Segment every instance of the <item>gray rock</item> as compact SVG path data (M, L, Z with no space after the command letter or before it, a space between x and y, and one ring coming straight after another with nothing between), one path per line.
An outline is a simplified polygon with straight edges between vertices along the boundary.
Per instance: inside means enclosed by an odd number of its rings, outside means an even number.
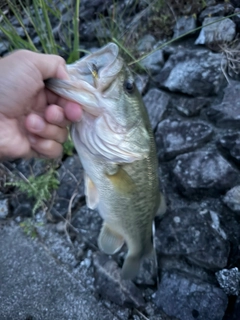
M194 98L180 97L182 98L178 98L172 99L172 103L175 108L183 115L189 117L195 116L199 115L200 111L210 103L209 99L205 97L198 97Z
M177 318L173 317L171 317L167 315L161 310L159 310L154 303L147 303L146 305L145 303L145 308L148 320L178 320Z
M0 200L0 219L5 219L7 216L9 212L9 208L8 199L2 199L4 200Z
M163 52L160 48L160 50L155 51L146 57L145 59L141 60L140 64L151 76L158 74L161 70L164 64L164 61Z
M145 91L146 90L149 79L149 76L144 74L141 75L137 74L134 79L136 86L140 93L143 94Z
M176 38L190 31L191 31L196 28L196 19L193 15L191 16L185 16L178 18L178 19L174 28L174 33L173 38Z
M157 264L155 255L151 256L153 257L147 257L142 261L139 272L135 280L133 281L138 285L149 286L153 286L157 284L158 276L158 266Z
M74 228L78 230L79 234L78 237L78 241L81 243L86 242L89 246L89 244L94 245L96 249L98 248L97 243L97 239L100 232L101 227L102 223L102 220L98 212L90 209L89 209L86 205L81 207L78 211L76 211L72 219L71 223Z
M212 151L198 151L196 152L191 152L187 154L181 155L176 158L177 160L175 167L173 171L173 175L176 181L177 185L180 189L186 196L190 196L194 194L200 195L203 191L207 194L216 196L230 188L236 185L239 181L239 173L220 155L216 152Z
M171 272L164 272L158 290L154 299L157 306L170 316L174 316L181 320L219 320L223 318L228 302L227 297L223 291L217 287L211 284L203 282L200 280L195 278L191 278L179 273L173 271Z
M220 127L228 128L232 129L233 128L239 129L240 125L240 101L239 97L240 83L236 81L233 81L225 88L224 93L224 97L221 103L220 104L209 107L206 113L210 120L215 124Z
M67 227L65 234L61 235L60 234L56 232L56 228L54 224L48 224L46 227L46 224L42 223L39 227L36 223L36 226L38 238L48 249L48 252L59 262L65 265L69 270L73 268L74 268L78 261L75 255L75 251L73 246L70 240L67 236Z
M209 45L213 47L217 46L217 44L221 44L223 43L230 42L235 38L236 32L236 26L234 22L230 19L229 18L219 21L218 22L219 18L213 17L209 17L211 18L205 18L203 24L203 28L202 28L198 38L196 39L195 44L204 44ZM211 25L206 25L209 24Z
M82 286L80 276L78 281L60 264L53 258L49 254L45 247L39 242L26 237L18 227L6 227L0 231L0 276L1 280L0 293L1 308L0 309L0 320L22 320L31 319L38 320L43 319L50 320L54 319L73 320L103 319L108 320L117 319L113 313L103 306L103 304L95 299L90 291Z
M229 190L223 198L223 202L233 211L239 214L240 214L240 187L239 185Z
M202 214L200 210L201 209L184 207L175 209L165 215L156 231L157 242L156 245L157 251L159 256L165 255L170 256L184 256L188 260L199 266L215 271L224 268L227 264L229 253L229 244L219 233L212 224L213 224L212 218L209 212Z
M238 269L239 268L234 268L230 269L224 269L217 272L216 273L216 277L218 281L220 286L224 291L227 295L238 295L240 290L240 273Z
M1 56L5 55L8 51L10 46L10 43L6 40L2 40L0 44L0 56Z
M200 147L206 143L210 138L212 133L212 129L207 123L199 121L187 122L189 121L171 120L167 119L159 123L155 134L159 160L168 160L173 158L180 154L188 152Z
M137 44L137 48L136 48L138 52L142 53L149 52L153 49L153 47L156 42L156 41L155 37L150 34L146 34L148 35L145 35L139 40Z
M240 164L240 133L236 133L232 134L226 135L219 139L219 145L226 153L229 158L230 155L230 158L236 162L238 164Z
M121 280L121 269L117 265L117 263L113 260L108 258L108 256L102 254L98 254L94 256L95 276L95 282L96 290L100 295L121 306L140 307L144 305L144 302L141 291L134 285L132 281L128 280Z
M60 218L66 215L68 211L69 203L72 197L74 196L71 207L73 211L75 207L80 200L80 199L85 197L84 192L83 169L80 161L78 156L76 155L67 158L62 164L62 165L58 171L59 173L60 186L56 191L56 195L54 201L54 203L50 211L51 215L55 218Z
M199 16L199 20L202 21L206 18L209 17L219 17L232 14L234 10L233 6L229 3L225 2L226 3L223 3L215 5L207 5L206 9L202 11L200 15Z
M144 97L143 100L147 109L152 127L154 131L156 128L158 123L162 120L165 113L167 109L170 104L170 100L169 95L162 91L155 88L154 89L150 89Z
M89 21L93 19L96 12L98 13L102 13L104 10L109 9L112 4L112 1L110 0L102 1L104 0L94 0L90 2L87 0L82 0L80 4L80 10L79 8L80 18L83 19L85 21Z
M207 50L193 50L180 48L176 53L171 55L158 75L153 78L162 87L174 92L179 92L194 96L211 96L217 94L226 82L221 69L221 62L222 58L221 54L213 53Z
M229 317L226 317L226 320L239 320L240 318L240 297L238 296L235 302L234 307L231 314L230 313Z

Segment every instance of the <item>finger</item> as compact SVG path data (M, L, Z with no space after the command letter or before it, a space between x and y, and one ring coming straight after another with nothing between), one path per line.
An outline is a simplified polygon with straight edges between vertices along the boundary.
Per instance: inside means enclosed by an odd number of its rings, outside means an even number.
M40 72L42 76L42 79L45 80L49 78L53 78L53 77L61 79L69 79L68 74L65 65L65 61L62 57L55 55L46 54L34 53L31 52L31 57L32 62Z
M29 132L47 140L54 140L57 142L62 143L67 140L68 132L66 127L62 128L56 125L51 124L45 121L43 118L36 114L31 114L26 117L25 124L26 128Z
M74 102L68 101L65 106L64 109L64 111L66 118L72 122L79 122L81 120L82 116L82 110L80 105Z
M61 127L65 127L69 125L70 125L70 121L66 119L64 111L60 106L54 105L50 105L46 110L44 115L47 122L48 122L51 124L57 125L57 126Z
M47 98L47 102L50 104L55 104L63 108L66 118L72 122L78 122L81 120L82 114L82 109L81 105L71 101L65 99L48 90L46 90Z
M59 143L53 140L50 140L44 139L40 137L32 135L29 135L29 140L31 147L38 155L38 157L55 158L56 158L62 155L63 149L62 144Z

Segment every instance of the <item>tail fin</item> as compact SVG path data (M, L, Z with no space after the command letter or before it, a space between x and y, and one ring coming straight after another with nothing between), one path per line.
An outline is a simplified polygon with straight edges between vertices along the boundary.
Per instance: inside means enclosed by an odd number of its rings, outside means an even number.
M122 279L127 280L129 279L130 280L136 277L138 274L140 268L141 262L141 258L138 256L129 256L127 255L122 268Z

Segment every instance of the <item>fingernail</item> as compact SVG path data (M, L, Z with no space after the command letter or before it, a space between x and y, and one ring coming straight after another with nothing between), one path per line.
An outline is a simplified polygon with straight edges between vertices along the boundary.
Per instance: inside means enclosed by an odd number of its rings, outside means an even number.
M44 121L40 116L36 115L31 115L28 120L29 120L29 127L36 132L40 132L44 130L45 126L45 122Z
M60 65L58 69L57 76L60 80L61 79L65 80L69 79L69 77L66 66L64 65Z

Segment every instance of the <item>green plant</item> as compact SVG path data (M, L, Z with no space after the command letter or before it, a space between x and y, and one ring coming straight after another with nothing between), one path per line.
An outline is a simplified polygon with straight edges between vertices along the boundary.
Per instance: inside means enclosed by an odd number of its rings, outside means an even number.
M68 156L72 156L74 151L74 145L70 135L69 133L67 141L63 144L63 154Z
M28 198L32 198L36 200L33 210L33 214L35 214L37 210L45 205L47 201L51 199L52 195L52 191L56 190L59 186L58 173L52 166L47 172L39 176L32 175L27 178L24 176L22 176L22 179L17 179L13 181L6 183L5 185L13 186L18 188L21 192L26 194Z
M78 17L79 13L80 0L76 0L75 9L67 7L67 10L74 10L74 17L73 21L63 24L61 12L54 2L53 0L49 0L45 1L41 0L35 0L31 1L31 4L27 1L6 0L9 9L15 17L20 25L25 36L19 36L19 30L13 26L10 19L7 14L0 9L1 22L0 29L11 45L10 50L17 49L28 49L37 52L39 51L50 54L60 54L64 55L69 63L73 62L79 58L79 21ZM26 18L29 22L29 26L34 30L36 37L38 37L40 46L36 46L29 33L29 29L25 24ZM58 27L56 31L61 39L62 44L61 46L56 42L52 27L51 20L57 21ZM63 0L62 0L62 4L66 5Z
M37 236L37 227L39 227L43 226L43 222L36 222L32 219L29 218L20 223L20 227L22 228L24 233L32 238L36 238Z

